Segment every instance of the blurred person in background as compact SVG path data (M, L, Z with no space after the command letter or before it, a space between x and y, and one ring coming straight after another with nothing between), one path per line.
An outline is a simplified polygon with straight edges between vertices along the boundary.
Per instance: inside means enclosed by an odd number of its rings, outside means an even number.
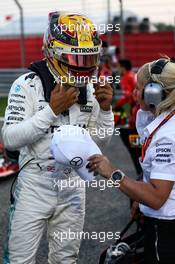
M134 100L132 95L135 87L136 85L136 75L132 70L132 65L129 59L119 59L118 62L118 66L117 68L121 78L120 81L120 88L122 92L122 96L116 103L115 109L119 109L128 103L129 104L133 104Z
M73 264L77 262L80 243L79 237L72 239L68 236L70 231L79 235L83 230L85 207L85 189L81 186L68 186L62 190L56 182L67 179L76 182L80 178L73 169L56 163L50 152L50 146L53 133L59 126L69 124L86 128L106 131L103 138L95 134L93 138L97 143L106 143L110 138L106 130L113 128L113 114L111 109L112 89L109 84L101 85L97 84L94 89L90 82L91 77L96 74L99 62L101 43L98 33L93 28L93 23L86 17L75 14L61 14L53 12L49 14L48 27L44 36L43 46L45 58L32 64L30 68L31 72L23 75L14 82L9 93L8 104L5 114L5 119L2 131L2 135L5 147L9 150L20 150L19 158L20 170L14 195L10 209L8 243L4 256L3 264L36 264L36 255L45 226L47 226L49 247L48 262L52 264ZM67 239L59 240L63 232L67 234ZM76 80L83 75L84 78Z
M132 70L132 65L130 61L126 59L119 59L117 65L117 69L119 77L118 78L120 81L115 88L116 88L114 93L113 102L113 107L115 119L115 124L117 125L118 124L124 126L128 126L128 125L133 127L133 125L135 118L135 111L133 110L133 106L134 108L136 104L135 98L134 100L133 92L136 85L136 75Z
M144 258L145 264L174 264L175 260L174 240L175 238L175 151L175 63L167 58L163 58L143 65L139 70L137 76L137 84L135 94L141 108L137 114L136 126L143 143L142 154L140 162L143 172L143 180L139 181L133 180L126 176L124 172L119 169L114 167L106 157L102 155L95 155L89 158L88 168L96 174L100 174L104 177L113 181L114 185L120 183L119 189L129 197L135 201L132 208L132 215L135 216L139 207L144 217Z
M113 83L112 88L113 86L113 100L115 100L115 96L118 89L120 89L119 83L120 78L118 70L118 61L120 57L120 49L119 47L115 47L114 52L112 55L112 71L113 81L114 79Z
M133 101L131 105L129 120L129 128L133 129L134 127L135 129L136 123L136 119L137 113L140 108L140 106L137 100L136 93L135 95L135 90L134 90L132 95L132 99Z
M99 71L98 74L99 76L103 76L107 77L108 76L112 76L115 81L115 75L118 74L118 62L120 54L120 50L119 47L110 46L109 47L107 43L103 41L103 43L102 47L103 53L101 59L101 63L99 67Z
M107 78L107 77L112 76L112 57L109 55L105 54L103 57L103 60L101 64L100 65L98 74L100 78L108 79Z

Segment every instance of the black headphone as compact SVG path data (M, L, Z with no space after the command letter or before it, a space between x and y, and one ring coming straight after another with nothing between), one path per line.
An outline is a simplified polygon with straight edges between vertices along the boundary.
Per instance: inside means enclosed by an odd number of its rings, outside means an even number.
M152 108L155 108L161 101L165 99L165 91L163 86L159 83L153 81L146 84L144 88L143 97L144 102ZM156 61L155 61L151 67L150 70L150 75L155 74L161 74L163 69L168 62L170 61L165 59L164 59L160 59Z

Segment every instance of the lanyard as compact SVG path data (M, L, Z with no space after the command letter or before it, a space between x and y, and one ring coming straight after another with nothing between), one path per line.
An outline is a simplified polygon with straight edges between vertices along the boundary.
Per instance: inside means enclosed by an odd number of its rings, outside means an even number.
M143 162L146 152L146 151L148 148L151 142L154 135L158 130L161 127L172 117L175 115L175 110L173 110L169 115L165 117L166 118L162 120L162 121L154 130L145 141L143 145L142 146L142 154L141 158L142 162Z

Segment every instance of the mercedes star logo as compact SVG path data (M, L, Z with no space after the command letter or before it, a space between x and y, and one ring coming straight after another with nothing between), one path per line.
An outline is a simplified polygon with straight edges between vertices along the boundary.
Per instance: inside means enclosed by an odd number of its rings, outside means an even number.
M83 159L80 157L75 157L70 161L70 165L77 168L81 167L81 166L83 163Z

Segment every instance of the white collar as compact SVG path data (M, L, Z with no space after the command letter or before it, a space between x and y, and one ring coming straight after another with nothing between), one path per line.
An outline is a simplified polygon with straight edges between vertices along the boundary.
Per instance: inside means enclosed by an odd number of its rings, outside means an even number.
M148 125L144 128L144 135L147 137L152 133L165 118L169 113L170 112L165 112L163 113L158 116Z

